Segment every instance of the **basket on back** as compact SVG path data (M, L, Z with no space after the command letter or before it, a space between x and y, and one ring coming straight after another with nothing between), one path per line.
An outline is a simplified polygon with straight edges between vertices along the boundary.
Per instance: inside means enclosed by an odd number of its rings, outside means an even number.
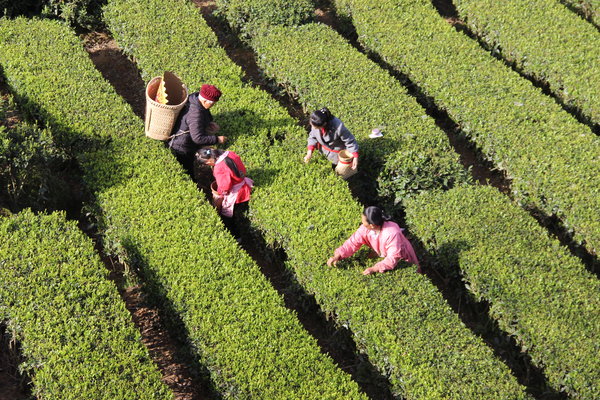
M181 110L185 105L188 95L187 88L175 74L165 71L163 76L154 77L147 85L146 90L145 131L146 136L159 140L166 140L170 137L173 126Z

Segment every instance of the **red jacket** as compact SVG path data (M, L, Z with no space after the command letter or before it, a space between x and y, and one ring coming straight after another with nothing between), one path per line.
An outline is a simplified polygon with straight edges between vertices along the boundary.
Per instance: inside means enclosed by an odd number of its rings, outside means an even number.
M217 183L217 192L221 195L227 195L234 185L242 182L246 174L246 169L239 156L235 153L231 151L226 151L216 162L213 170L213 174ZM244 185L239 191L236 203L244 202L249 200L251 189L248 185ZM233 160L239 171L242 175L242 177L237 177L234 172L230 169L225 161L225 156Z

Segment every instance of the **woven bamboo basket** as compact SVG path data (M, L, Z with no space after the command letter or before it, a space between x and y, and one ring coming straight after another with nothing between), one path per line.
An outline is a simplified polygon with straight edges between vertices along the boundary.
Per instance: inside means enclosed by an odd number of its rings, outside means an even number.
M165 72L164 77L166 91L168 95L169 104L162 104L155 101L156 96L162 77L154 77L146 86L145 133L147 137L158 140L166 140L170 137L172 129L182 108L184 107L188 96L187 88L175 74L169 72Z
M338 163L335 169L336 173L344 179L346 179L353 175L357 173L358 169L353 169L351 168L353 157L351 153L346 150L343 150L338 153Z

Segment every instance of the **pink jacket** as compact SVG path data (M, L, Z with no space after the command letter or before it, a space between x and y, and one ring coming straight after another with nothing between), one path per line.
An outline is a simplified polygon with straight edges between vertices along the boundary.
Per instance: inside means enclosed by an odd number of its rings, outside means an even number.
M362 225L358 229L344 244L335 250L335 255L344 258L349 257L359 250L362 245L366 245L370 247L381 257L386 257L382 260L373 266L380 272L394 269L400 259L419 266L419 262L410 241L403 235L402 230L396 223L387 220L383 225L381 231L377 233L368 229Z

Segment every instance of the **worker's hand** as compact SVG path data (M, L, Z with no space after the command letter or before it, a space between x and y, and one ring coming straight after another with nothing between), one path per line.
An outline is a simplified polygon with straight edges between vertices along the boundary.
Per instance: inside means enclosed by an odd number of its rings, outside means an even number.
M337 263L340 259L340 257L336 255L335 255L331 257L327 260L327 265L330 266L337 266Z
M312 156L312 152L308 151L304 158L304 162L307 163L308 163Z
M371 267L366 269L361 273L364 275L369 275L373 273L379 272L375 267Z
M354 157L352 163L351 168L352 170L356 170L358 165L358 157Z
M217 136L218 143L221 144L225 143L227 141L227 137L225 136Z

